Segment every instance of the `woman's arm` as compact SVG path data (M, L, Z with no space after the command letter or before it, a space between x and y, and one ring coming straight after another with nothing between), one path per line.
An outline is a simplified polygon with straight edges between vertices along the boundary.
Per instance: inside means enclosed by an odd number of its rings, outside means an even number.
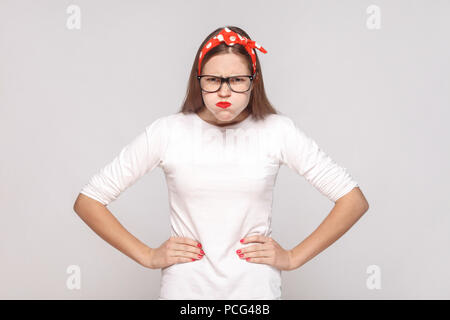
M150 253L152 249L143 243L124 228L111 212L107 208L105 205L81 193L80 193L74 204L74 210L83 221L96 233L103 239L111 245L126 255L142 265L144 260Z
M343 235L368 209L369 205L366 199L362 193L359 187L355 187L349 192L337 200L334 207L329 214L313 233L294 248L290 250L291 256L292 270L296 269L303 265L328 247Z

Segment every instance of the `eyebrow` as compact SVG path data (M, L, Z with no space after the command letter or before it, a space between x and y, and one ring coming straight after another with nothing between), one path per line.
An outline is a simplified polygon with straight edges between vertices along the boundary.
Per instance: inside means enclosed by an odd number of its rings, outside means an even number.
M237 73L235 74L230 75L227 77L242 76L251 76L244 73ZM220 75L208 74L207 74L203 74L206 75L220 77L221 77L228 78Z

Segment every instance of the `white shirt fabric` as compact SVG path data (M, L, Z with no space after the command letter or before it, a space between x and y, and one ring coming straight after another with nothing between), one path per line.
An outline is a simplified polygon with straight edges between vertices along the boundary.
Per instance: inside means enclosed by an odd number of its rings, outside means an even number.
M309 137L289 117L279 114L270 114L266 119L255 121L251 115L239 123L222 127L208 123L194 113L184 114L180 112L155 119L108 164L96 173L82 189L81 193L106 205L112 202L138 179L158 166L164 171L168 190L171 230L171 235L175 237L188 237L202 243L205 255L202 259L191 262L174 264L161 270L160 299L281 299L281 270L266 264L252 263L238 257L236 250L256 243L241 244L239 239L258 234L271 237L272 194L279 168L283 164L294 170L331 201L335 202L358 185L348 173L319 148L315 141Z

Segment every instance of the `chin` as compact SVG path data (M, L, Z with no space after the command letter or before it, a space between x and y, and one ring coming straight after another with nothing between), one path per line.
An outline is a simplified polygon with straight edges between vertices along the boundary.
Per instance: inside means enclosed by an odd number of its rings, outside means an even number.
M226 110L220 111L215 115L218 120L225 121L230 121L237 117L237 116L238 115L231 111ZM227 112L226 114L224 113Z

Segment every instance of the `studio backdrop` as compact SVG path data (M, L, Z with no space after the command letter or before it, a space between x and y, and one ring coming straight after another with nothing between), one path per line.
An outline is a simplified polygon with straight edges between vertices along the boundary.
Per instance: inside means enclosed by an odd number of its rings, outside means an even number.
M199 44L214 29L228 25L241 27L262 44L269 53L258 53L268 97L275 108L295 121L332 158L352 175L368 200L370 208L354 226L332 245L296 270L282 272L282 299L449 299L450 237L449 165L450 73L449 18L450 2L442 0L312 1L88 1L0 0L0 299L156 299L159 293L161 272L143 267L107 243L91 230L73 210L74 201L91 176L113 159L121 149L156 119L179 111L186 92L188 78ZM278 176L273 199L272 237L287 249L293 248L316 229L333 207L333 203L292 170L283 165ZM168 192L163 170L157 168L136 182L108 206L123 226L148 246L156 248L170 236Z

